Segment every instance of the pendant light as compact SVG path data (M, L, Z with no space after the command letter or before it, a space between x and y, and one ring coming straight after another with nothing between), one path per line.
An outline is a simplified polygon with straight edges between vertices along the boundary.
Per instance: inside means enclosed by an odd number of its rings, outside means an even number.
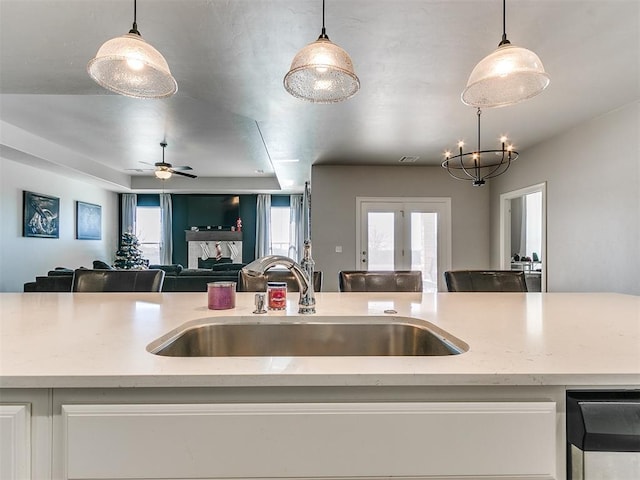
M177 92L177 83L171 74L167 63L163 56L153 47L143 40L137 28L136 17L136 0L134 0L134 17L133 26L129 33L107 41L101 46L96 55L87 65L87 70L92 79L105 88L119 94L136 98L166 98Z
M533 52L524 48L512 45L506 37L506 0L503 0L503 31L502 40L495 51L479 62L473 70L461 97L463 102L468 105L481 108L505 106L518 103L538 95L549 85L550 79L537 55Z
M315 103L335 103L348 99L357 93L360 87L360 82L354 71L352 60L345 50L330 41L325 29L325 0L322 4L322 30L318 39L300 50L294 58L289 71L284 78L284 87L292 96Z

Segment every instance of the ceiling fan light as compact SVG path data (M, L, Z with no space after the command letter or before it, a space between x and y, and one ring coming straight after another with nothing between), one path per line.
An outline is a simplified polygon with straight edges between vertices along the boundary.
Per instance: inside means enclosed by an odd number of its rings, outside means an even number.
M348 99L357 93L360 87L360 82L354 71L353 64L347 52L327 38L321 36L318 40L302 48L293 59L290 70L284 77L284 88L293 96L315 103L335 103Z
M507 43L501 46L478 63L473 70L461 96L462 102L468 105L481 108L506 106L518 103L531 98L542 92L550 83L549 75L545 71L540 58L530 50Z
M177 92L177 82L171 74L168 64L162 55L152 46L142 39L140 35L133 33L128 33L119 37L109 40L102 45L93 59L88 62L87 69L88 73L94 81L103 87L118 94L136 98L166 98Z
M155 171L155 175L158 179L165 180L171 178L172 174L172 172L166 169L159 169Z

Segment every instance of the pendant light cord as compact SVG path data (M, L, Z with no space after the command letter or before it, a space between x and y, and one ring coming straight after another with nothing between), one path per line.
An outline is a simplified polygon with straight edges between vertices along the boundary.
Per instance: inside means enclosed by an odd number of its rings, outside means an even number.
M328 39L328 36L326 35L325 22L325 0L323 0L322 3L322 29L321 34L319 38Z
M506 31L506 0L503 0L503 32L502 39L498 46L501 46L506 44L510 44L510 42L507 38Z
M131 34L135 34L139 36L140 36L140 34L137 28L137 5L136 0L134 0L134 19L132 29L128 32Z

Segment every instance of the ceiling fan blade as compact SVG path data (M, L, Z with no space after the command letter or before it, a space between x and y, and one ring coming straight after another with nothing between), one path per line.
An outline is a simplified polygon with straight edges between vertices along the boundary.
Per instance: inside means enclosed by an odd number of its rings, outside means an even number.
M174 170L179 170L183 171L188 170L193 170L192 167L188 166L172 166L171 168Z
M132 171L141 173L145 172L154 171L154 169L138 168L127 168L129 169L125 169L125 171Z
M171 169L171 172L174 174L183 176L191 178L197 178L197 176L192 174L186 173L185 173Z
M151 163L143 161L140 161L138 162L146 165L155 166L155 164L153 163Z

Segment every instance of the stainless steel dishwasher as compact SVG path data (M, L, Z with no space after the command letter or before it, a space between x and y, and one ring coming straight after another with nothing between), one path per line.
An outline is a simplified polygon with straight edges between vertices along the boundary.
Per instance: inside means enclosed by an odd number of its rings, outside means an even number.
M567 392L567 479L572 480L640 480L640 390L577 390Z

